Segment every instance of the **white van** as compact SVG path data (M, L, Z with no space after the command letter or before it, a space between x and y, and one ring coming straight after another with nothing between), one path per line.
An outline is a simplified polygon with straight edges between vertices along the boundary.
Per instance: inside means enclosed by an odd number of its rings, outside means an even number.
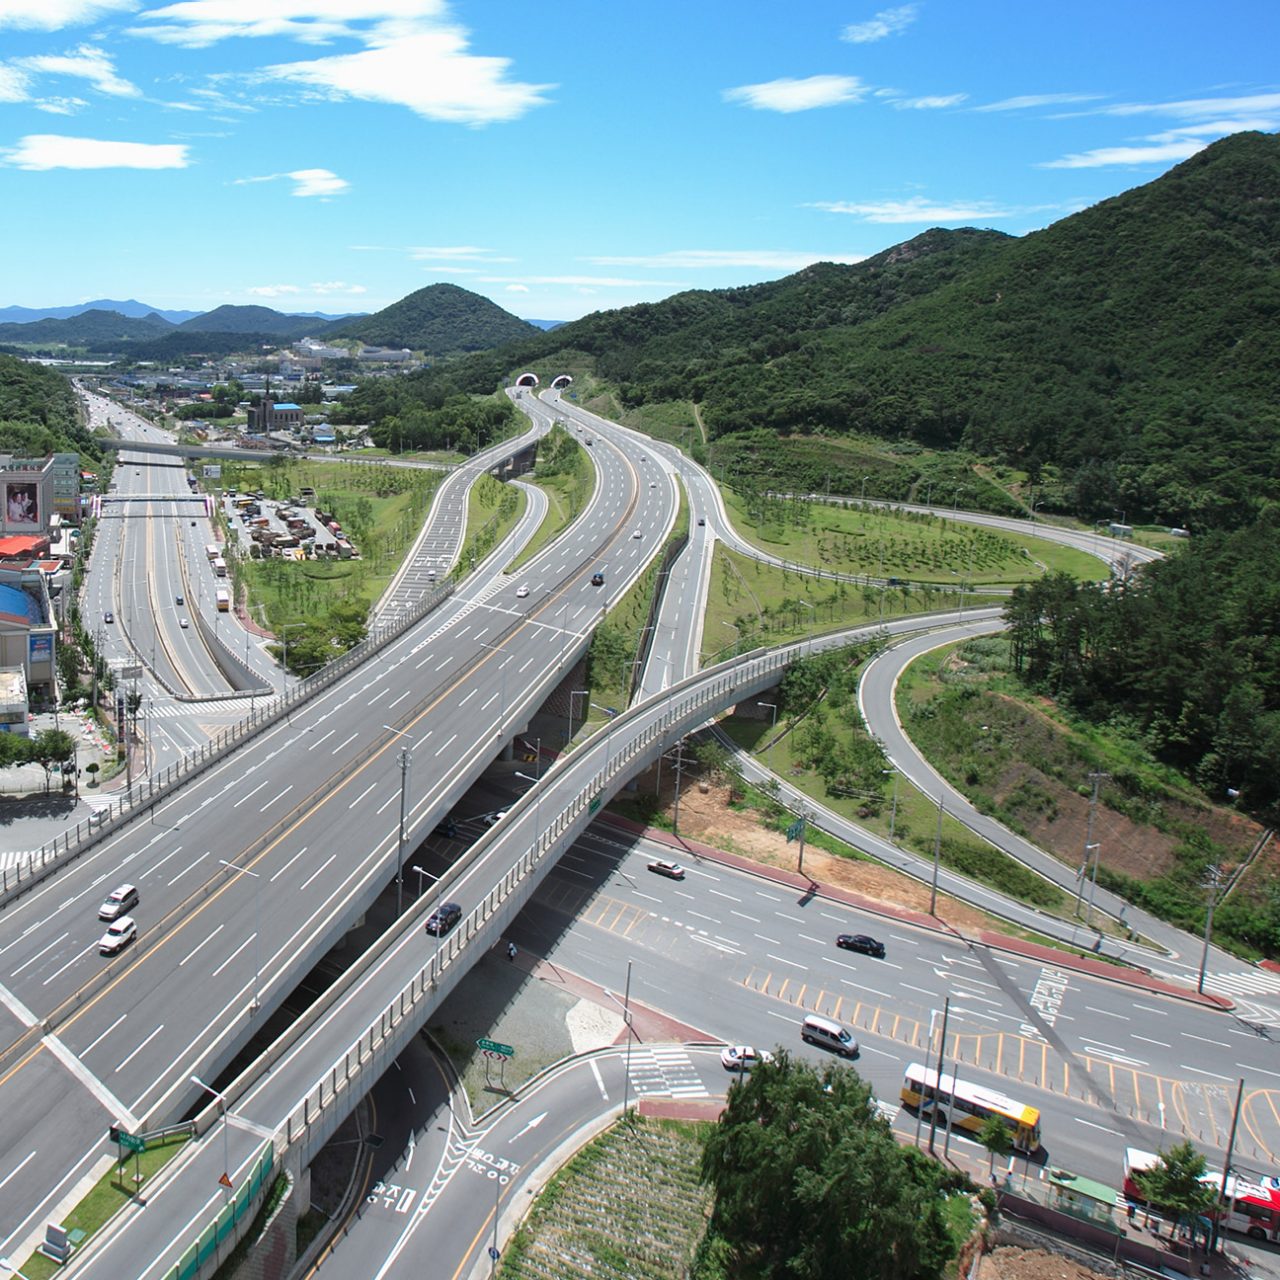
M802 1038L806 1043L829 1049L843 1056L856 1057L860 1050L857 1041L845 1027L837 1021L818 1015L811 1014L805 1017L802 1024Z

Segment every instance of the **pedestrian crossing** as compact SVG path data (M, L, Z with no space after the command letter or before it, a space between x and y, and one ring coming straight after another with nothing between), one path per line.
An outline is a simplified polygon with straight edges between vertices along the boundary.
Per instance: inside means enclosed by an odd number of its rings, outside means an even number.
M676 1045L635 1047L631 1050L629 1079L636 1096L682 1098L705 1098L710 1094L690 1056L683 1047Z
M146 717L161 719L188 719L198 716L207 718L211 715L239 718L248 715L254 707L263 708L271 695L264 694L257 698L241 697L195 702L151 705L146 712Z
M1280 974L1261 969L1235 971L1228 973L1207 973L1203 987L1208 991L1225 996L1280 995Z

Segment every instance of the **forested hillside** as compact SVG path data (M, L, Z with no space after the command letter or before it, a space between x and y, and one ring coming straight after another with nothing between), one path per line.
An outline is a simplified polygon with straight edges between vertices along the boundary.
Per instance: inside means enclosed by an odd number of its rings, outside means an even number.
M370 344L415 350L437 357L486 350L536 334L539 330L477 294L450 284L437 284L420 289L379 312L364 317L336 322L324 330L324 336L356 338Z
M542 336L410 378L399 395L440 400L451 390L489 391L527 365L547 377L567 367L590 367L630 406L692 400L713 437L763 428L781 435L862 433L935 448L963 447L1023 468L1049 506L1091 519L1116 513L1199 529L1247 524L1266 500L1280 497L1280 366L1274 335L1280 311L1280 138L1245 132L1217 142L1159 179L1020 239L989 232L933 230L855 266L820 264L780 281L742 289L683 293L661 303L590 315Z
M6 355L0 355L0 451L31 456L41 456L50 452L78 450L93 458L99 456L91 437L79 421L75 394L68 379L53 370Z
M67 319L46 319L29 323L0 324L0 342L18 343L40 346L64 345L69 346L86 346L96 343L108 343L117 347L139 340L147 340L172 330L171 324L154 313L144 318L130 318L113 311L91 310Z

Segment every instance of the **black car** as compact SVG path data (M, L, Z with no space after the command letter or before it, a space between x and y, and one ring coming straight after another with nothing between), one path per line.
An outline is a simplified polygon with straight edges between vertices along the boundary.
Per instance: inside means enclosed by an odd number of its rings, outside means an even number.
M108 610L104 612L103 619L104 623L114 623L114 615L112 611Z
M425 928L427 933L437 936L441 936L449 932L461 919L462 911L460 904L453 902L445 902L433 911L426 921Z
M596 572L592 575L591 584L595 586L602 586L604 583L604 576L602 572Z
M837 946L844 949L868 955L877 958L885 958L885 948L882 942L872 937L865 935L839 934L836 939Z
M450 817L444 819L437 824L434 829L433 834L438 837L449 839L455 838L458 830L456 821Z

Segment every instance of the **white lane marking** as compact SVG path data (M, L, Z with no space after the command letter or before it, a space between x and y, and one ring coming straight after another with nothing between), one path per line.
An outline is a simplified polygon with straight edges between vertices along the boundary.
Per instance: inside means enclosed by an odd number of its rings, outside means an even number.
M214 939L222 930L225 926L225 922L220 924L181 960L179 962L179 967L183 966L201 950L206 945Z
M256 935L252 934L243 940L241 944L231 953L227 957L219 967L213 971L211 976L219 976L234 959L246 948Z
M462 698L457 705L460 707L466 704L467 701L476 694L477 690L474 688Z
M312 750L333 735L337 730L332 729L307 746L308 751Z
M1179 1033L1184 1037L1225 1048L1230 1047L1228 1043L1200 1036L1183 1031Z
M336 754L348 745L358 737L358 733L352 733L349 737L333 749L332 754Z
M445 750L446 750L457 737L457 733L454 733L449 739L438 748L434 754L438 757Z
M1076 1116L1075 1120L1082 1125L1108 1133L1118 1137L1124 1136L1121 1132L1105 1126L1081 1119Z
M600 1093L604 1101L608 1101L609 1097L596 1062L591 1059L590 1067Z
M332 854L323 864L316 869L308 879L298 886L299 890L303 890L323 872L336 858L337 854Z
M154 1029L152 1033L137 1045L134 1049L115 1069L115 1073L119 1072L151 1042L163 1029L164 1025L162 1022Z
M760 919L735 910L731 909L730 914L734 915L754 923L761 923Z
M286 787L271 800L266 803L259 811L264 812L269 807L284 796L289 791L293 789L293 783Z
M390 704L387 709L390 710L400 703L402 701L409 697L412 692L412 689L407 689L402 695Z
M788 958L770 953L766 953L768 957L781 963L785 963L806 972L809 972L809 966L801 964Z
M708 889L709 893L722 897L735 902L740 902L741 898L735 896L715 889Z
M758 939L774 945L781 945L779 940L767 936L762 934L756 933L754 936Z
M1162 1009L1158 1009L1136 1003L1131 1007L1162 1016L1167 1016L1168 1010Z
M1196 1067L1185 1064L1179 1064L1180 1069L1189 1071L1223 1081L1229 1082L1231 1078Z
M1259 1072L1280 1078L1280 1072L1273 1071L1250 1065L1237 1063L1236 1065L1246 1072Z
M47 986L84 956L95 950L99 944L95 942L90 944L81 951L72 956L66 963L44 980L42 986Z
M780 902L783 900L776 895L767 893L762 891L756 890L754 895L775 902Z
M1111 1017L1120 1020L1129 1021L1133 1020L1127 1015L1122 1014L1089 1006L1085 1006L1086 1010L1105 1016Z
M267 786L269 781L265 780L256 787L238 800L233 803L232 807L238 807Z
M1131 1038L1160 1047L1171 1048L1171 1043L1163 1042L1138 1035L1134 1033Z
M128 1012L126 1011L87 1046L77 1055L82 1059L90 1053L108 1034L117 1029L120 1025L128 1016Z
M32 964L33 964L48 951L55 947L69 936L69 931L63 933L49 943L10 974L11 979L15 977Z
M2 1180L0 1180L0 1189L3 1189L35 1156L38 1153L34 1150L20 1163Z
M269 883L272 883L287 871L307 850L308 846L303 846L293 857L270 878Z
M378 785L376 781L369 784L369 786L354 799L348 806L349 811L353 809Z
M166 887L170 887L174 884L186 874L197 866L204 858L208 856L209 851L200 855L190 864L171 879Z
M929 990L912 985L914 984L903 983L901 985L909 989L914 990L933 999L938 998L935 993Z
M637 889L633 891L636 896L655 903L661 903L661 899L657 897L643 893Z

